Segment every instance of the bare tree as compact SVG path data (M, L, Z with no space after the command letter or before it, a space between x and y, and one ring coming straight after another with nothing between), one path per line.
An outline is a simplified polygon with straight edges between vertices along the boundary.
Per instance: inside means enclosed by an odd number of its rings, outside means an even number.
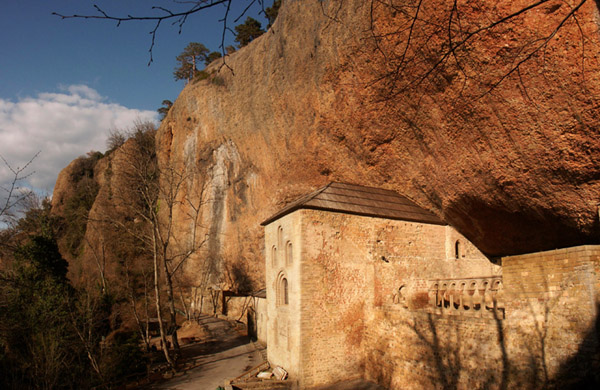
M177 336L175 298L174 290L175 274L181 270L186 261L202 247L207 242L207 235L199 237L200 220L203 203L206 201L203 190L194 194L195 201L189 196L182 197L183 188L184 184L192 187L192 182L199 174L196 169L186 172L181 170L174 164L169 164L169 166L161 167L159 194L159 199L163 205L156 214L155 234L160 251L159 255L163 268L171 322L174 327L172 334L172 339L175 350L180 350ZM175 231L175 222L174 213L181 205L186 211L183 220L177 220L182 225L188 224L191 228L190 232L181 236Z
M401 96L408 96L411 101L418 103L424 95L431 95L441 91L448 93L447 87L453 84L458 96L467 97L465 91L475 91L470 97L477 100L490 93L512 76L521 77L521 69L528 62L543 55L548 45L567 24L574 23L584 39L576 14L588 0L563 1L545 0L530 1L513 8L509 1L502 8L496 3L478 3L476 12L470 2L456 0L436 1L420 0L402 1L370 0L371 26L370 31L374 47L385 63L385 67L373 82L381 91L381 100L394 100ZM511 35L513 29L522 19L531 14L541 15L546 23L537 30L532 30L517 39ZM503 54L490 59L485 53L489 42L497 41L499 36L505 36L510 43L505 45ZM393 27L379 20L394 17Z
M35 172L29 170L30 166L40 153L38 151L34 156L27 161L22 167L13 167L1 154L0 157L5 167L5 168L9 170L12 176L8 183L0 183L0 189L2 193L2 198L0 198L0 223L6 224L15 219L17 215L18 207L24 203L32 194L30 190L22 188L21 184Z
M103 237L99 235L99 247L97 250L89 239L85 234L84 239L87 248L92 252L92 256L97 267L100 278L102 289L102 293L108 293L108 283L106 275L106 263L107 263L105 242ZM90 221L87 225L87 229L93 228L97 230L93 222Z
M151 258L153 277L155 307L159 325L161 341L166 361L171 367L175 367L175 362L167 346L167 333L163 321L163 306L161 294L161 271L158 241L156 235L157 224L156 211L158 206L159 190L158 178L159 172L154 141L155 129L153 123L137 123L129 133L130 139L117 151L113 165L120 168L114 173L114 198L116 218L107 219L102 222L112 224L120 231L137 241L145 254ZM126 264L126 280L130 283L128 262ZM135 298L131 303L135 307ZM147 333L142 330L142 334Z
M175 367L176 358L170 354L167 341L167 330L164 324L163 293L165 293L168 315L173 330L170 334L176 353L180 350L177 335L177 317L175 289L176 274L181 271L186 261L200 249L206 241L206 237L200 237L199 229L202 205L206 200L203 194L194 193L194 197L188 196L189 190L197 180L202 182L200 173L193 167L181 167L175 163L160 165L157 160L154 135L156 131L152 123L138 123L131 132L130 138L116 154L114 162L115 172L113 197L117 211L122 216L104 222L112 224L138 242L142 253L150 257L153 271L154 299L165 357L171 366ZM191 226L188 232L175 225L175 212L180 209L185 209L184 215L178 213L177 220L182 226ZM125 262L128 283L130 283L129 263ZM148 325L142 332L147 334ZM135 298L130 299L135 306ZM134 312L136 319L140 317Z
M168 23L177 28L180 33L188 20L211 9L221 7L222 15L220 21L222 25L222 33L220 46L224 66L226 56L228 54L225 44L226 32L233 32L230 26L231 23L236 23L253 8L259 7L259 12L269 19L273 19L273 12L267 14L265 6L265 0L236 0L235 2L244 4L243 10L237 14L233 14L232 6L235 0L203 0L181 1L174 0L167 6L151 6L147 14L139 15L121 15L111 14L98 4L93 5L96 12L92 14L64 14L53 12L53 14L64 19L76 18L87 19L97 19L115 22L117 26L127 22L149 22L153 26L150 32L151 40L149 51L150 57L148 65L153 62L153 50L159 29L163 24ZM150 13L158 13L153 15Z

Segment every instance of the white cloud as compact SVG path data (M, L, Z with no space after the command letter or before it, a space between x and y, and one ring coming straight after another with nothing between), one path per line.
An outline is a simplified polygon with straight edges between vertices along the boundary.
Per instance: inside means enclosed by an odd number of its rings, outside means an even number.
M85 85L71 85L66 87L62 86L63 91L65 88L70 94L88 98L97 101L104 100L97 91Z
M36 96L13 101L0 99L0 153L11 165L15 169L22 167L39 151L41 152L31 165L30 171L36 171L23 184L41 192L52 192L59 171L75 158L92 150L105 151L106 141L110 129L118 128L122 129L130 127L136 119L157 121L157 112L132 109L108 101L95 90L85 85L60 86L61 93L41 93ZM4 186L12 180L13 175L5 164L0 161L0 183Z

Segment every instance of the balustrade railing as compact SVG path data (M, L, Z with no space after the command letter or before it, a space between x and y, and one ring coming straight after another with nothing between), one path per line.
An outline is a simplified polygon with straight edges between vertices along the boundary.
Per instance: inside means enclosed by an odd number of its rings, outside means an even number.
M430 307L436 312L440 314L461 315L470 315L478 317L489 317L499 319L504 319L504 304L502 282L502 276L493 276L489 277L485 277L431 280L429 290Z

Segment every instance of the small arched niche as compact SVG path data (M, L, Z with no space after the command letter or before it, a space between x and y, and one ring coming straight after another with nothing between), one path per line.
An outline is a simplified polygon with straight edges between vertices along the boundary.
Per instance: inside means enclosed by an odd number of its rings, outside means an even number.
M291 265L293 261L293 251L292 244L289 240L286 245L286 263L287 265Z
M277 243L276 245L280 248L282 248L283 244L283 228L280 226L278 226L277 233Z

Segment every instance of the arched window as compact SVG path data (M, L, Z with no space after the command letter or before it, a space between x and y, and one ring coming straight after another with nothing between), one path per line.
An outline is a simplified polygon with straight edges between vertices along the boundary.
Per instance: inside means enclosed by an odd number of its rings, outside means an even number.
M277 306L288 305L289 303L289 288L287 279L284 274L280 274L277 279L276 290L276 302Z
M282 281L283 299L283 303L284 305L288 305L289 303L288 286L288 282L286 278L283 278Z
M288 241L286 245L286 261L287 265L291 265L293 261L292 243Z
M276 246L273 246L272 249L272 253L271 258L272 262L272 266L274 266L276 265L277 257L277 250Z
M455 259L459 259L461 254L461 244L459 240L458 239L455 243Z

